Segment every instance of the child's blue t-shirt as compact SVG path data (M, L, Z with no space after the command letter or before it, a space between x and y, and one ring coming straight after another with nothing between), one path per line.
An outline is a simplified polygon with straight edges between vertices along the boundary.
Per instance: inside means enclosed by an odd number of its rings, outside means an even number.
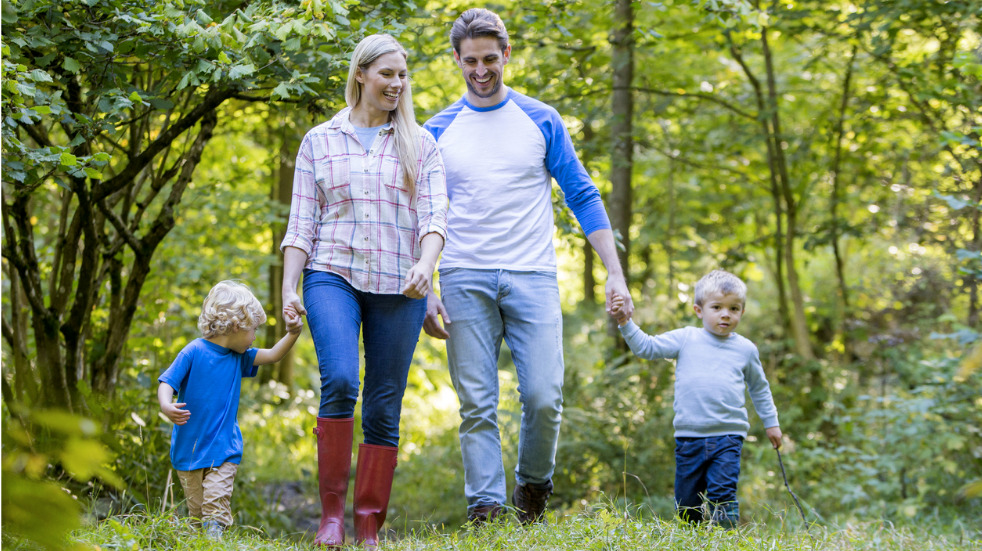
M253 347L241 354L199 337L184 347L170 367L158 378L159 382L168 384L178 392L177 402L187 403L186 408L191 414L186 425L175 425L172 434L171 459L175 470L186 471L218 466L225 462L238 464L242 458L243 442L237 418L242 377L254 377L259 369L253 364L258 350Z

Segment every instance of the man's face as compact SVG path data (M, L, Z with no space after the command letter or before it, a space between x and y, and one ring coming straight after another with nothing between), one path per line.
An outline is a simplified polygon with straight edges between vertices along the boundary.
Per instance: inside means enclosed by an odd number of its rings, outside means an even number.
M502 81L503 69L510 56L510 44L503 52L499 46L497 39L490 37L478 37L461 40L459 53L454 51L455 60L461 69L468 91L471 103L479 107L487 107L495 105L503 100L506 94Z

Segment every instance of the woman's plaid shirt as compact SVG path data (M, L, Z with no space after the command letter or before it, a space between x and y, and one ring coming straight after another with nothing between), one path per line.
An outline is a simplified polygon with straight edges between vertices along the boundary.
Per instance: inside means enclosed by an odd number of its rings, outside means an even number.
M438 233L446 240L447 202L444 165L435 141L429 133L419 129L421 147L418 178L410 194L394 145L395 135L391 128L381 130L370 150L366 151L359 142L349 118L350 108L345 108L329 121L310 130L304 138L297 156L289 222L280 249L289 246L306 251L308 258L305 268L335 273L343 277L355 288L361 291L383 294L397 294L402 290L407 272L420 258L422 237L429 233Z

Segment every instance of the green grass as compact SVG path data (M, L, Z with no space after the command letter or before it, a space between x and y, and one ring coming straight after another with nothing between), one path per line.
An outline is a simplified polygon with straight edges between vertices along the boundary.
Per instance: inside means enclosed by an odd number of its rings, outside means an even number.
M499 550L547 550L606 551L648 549L671 550L711 549L720 551L851 550L982 550L979 528L958 524L943 526L938 524L897 527L877 520L840 526L813 526L807 529L788 523L747 524L731 532L708 526L693 527L674 521L638 518L608 506L602 506L590 511L566 516L550 512L549 524L524 527L511 519L478 529L464 528L446 531L426 528L383 541L380 549L397 551L434 550L484 551ZM220 542L205 539L187 520L166 513L153 516L133 515L115 517L76 532L73 539L78 549L186 550L190 551L246 549L280 551L313 548L308 541L269 538L258 529L240 526L230 530Z

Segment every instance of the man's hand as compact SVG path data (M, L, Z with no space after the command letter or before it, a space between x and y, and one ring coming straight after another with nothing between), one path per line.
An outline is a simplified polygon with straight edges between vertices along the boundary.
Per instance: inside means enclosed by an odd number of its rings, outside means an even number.
M443 303L432 289L427 295L427 307L426 316L424 320L423 328L426 334L435 338L445 340L449 338L449 334L440 322L440 318L446 324L450 324L451 321Z
M186 424L191 414L189 410L183 409L186 405L186 403L161 403L161 409L165 416L175 424L178 425L182 425Z
M771 443L774 449L780 449L782 442L782 432L780 427L775 427L767 428L765 431L767 436Z

